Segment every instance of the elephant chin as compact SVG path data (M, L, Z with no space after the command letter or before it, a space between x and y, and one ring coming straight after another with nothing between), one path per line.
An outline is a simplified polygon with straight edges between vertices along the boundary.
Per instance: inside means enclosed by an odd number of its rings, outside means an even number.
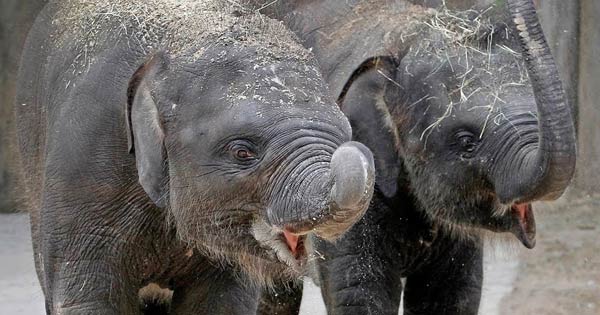
M502 206L503 210L500 215L495 215L484 227L494 232L505 233L510 233L516 236L516 237L526 248L530 249L534 248L536 241L536 226L533 209L531 203L525 203L521 204L513 204L509 206Z
M252 224L252 234L258 243L270 253L271 257L284 263L298 273L302 273L302 269L306 264L308 258L305 247L306 235L298 235L286 230L282 230L271 226L264 221L259 219Z

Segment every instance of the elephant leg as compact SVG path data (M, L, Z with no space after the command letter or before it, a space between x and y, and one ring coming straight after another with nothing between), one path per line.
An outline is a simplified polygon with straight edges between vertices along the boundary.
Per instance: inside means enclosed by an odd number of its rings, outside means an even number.
M40 213L39 233L33 235L39 255L36 260L36 267L43 279L46 308L48 314L64 315L103 314L118 314L135 315L140 313L137 283L141 283L135 272L139 260L132 254L136 251L143 251L140 244L135 244L136 250L131 249L131 236L140 233L137 219L127 216L127 212L118 212L111 208L86 208L53 203L51 199ZM128 220L117 220L117 218L125 218ZM109 224L105 223L112 219Z
M55 270L50 274L47 273L47 280L50 284L50 289L46 295L46 313L54 315L85 315L100 314L113 315L124 314L131 315L140 314L137 291L127 286L126 278L115 271L112 262L98 259L82 259L75 261L63 261L54 263ZM105 257L109 257L110 253L104 253Z
M271 290L264 290L262 293L257 312L258 315L298 315L300 310L300 306L302 298L303 287L301 281L291 281L283 284L278 284Z
M323 255L322 259L317 259L317 266L322 293L329 315L375 314L398 315L402 287L400 269L397 263L397 259L389 254L397 252L394 241L390 239L391 231L384 230L385 226L379 224L381 218L374 217L386 212L368 210L366 215L345 235L334 243L330 243L322 240L315 240L314 246L318 254Z
M479 237L465 240L459 240L450 238L446 239L437 252L430 260L415 273L411 273L406 280L404 296L404 306L405 314L418 315L433 314L460 315L477 315L479 308L483 278L483 243Z
M249 280L239 279L240 275L235 275L231 272L227 270L220 270L212 269L204 271L202 275L190 275L190 277L197 277L197 280L190 284L175 288L171 305L170 315L202 315L206 314L217 315L243 315L256 314L261 291L259 287L255 285Z

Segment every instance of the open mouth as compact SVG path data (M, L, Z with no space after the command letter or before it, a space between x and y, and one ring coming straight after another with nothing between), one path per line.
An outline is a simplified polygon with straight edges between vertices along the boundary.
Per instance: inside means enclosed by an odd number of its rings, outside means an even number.
M532 207L528 202L524 204L515 204L511 205L510 210L510 214L512 218L512 226L510 232L514 234L521 242L524 246L530 249L534 247L536 242L536 227L534 215Z
M293 233L285 229L283 230L272 227L260 219L252 224L252 233L258 243L270 253L273 258L277 259L297 271L300 272L302 268L305 264L307 259L307 254L305 246L306 239L306 235L301 235Z
M297 259L299 259L306 255L304 244L306 236L304 235L297 235L292 233L285 229L282 233L286 244L287 244L289 250L293 256Z

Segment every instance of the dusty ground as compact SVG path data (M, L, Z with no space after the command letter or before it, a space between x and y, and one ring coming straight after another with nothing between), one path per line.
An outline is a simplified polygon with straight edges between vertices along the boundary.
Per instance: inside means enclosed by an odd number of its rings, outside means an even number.
M28 216L24 215L0 215L0 314L30 315L45 314L42 292L35 274L33 260L29 230Z
M536 211L538 232L538 243L533 251L521 252L518 275L512 293L504 298L502 302L501 314L586 315L600 315L600 195L549 204L539 205Z

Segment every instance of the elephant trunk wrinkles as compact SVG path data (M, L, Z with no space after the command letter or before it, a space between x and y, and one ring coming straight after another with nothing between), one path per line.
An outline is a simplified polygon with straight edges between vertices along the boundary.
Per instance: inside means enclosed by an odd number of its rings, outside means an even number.
M331 161L322 167L316 168L306 168L294 176L304 178L298 184L287 188L285 193L277 198L270 206L267 211L267 219L270 224L296 234L303 234L314 232L326 239L333 239L341 235L360 219L368 207L373 192L375 171L372 153L362 144L355 142L347 142L336 149L331 157Z
M498 191L500 200L505 203L523 203L541 199L555 199L561 196L568 185L574 173L576 154L576 144L574 128L571 112L566 100L556 65L540 25L533 2L529 0L508 0L508 6L520 43L535 96L539 125L539 142L534 144L538 146L534 151L529 147L525 147L522 151L523 157L508 157L522 160L520 167L508 168L510 173L504 177L511 182L502 184Z

